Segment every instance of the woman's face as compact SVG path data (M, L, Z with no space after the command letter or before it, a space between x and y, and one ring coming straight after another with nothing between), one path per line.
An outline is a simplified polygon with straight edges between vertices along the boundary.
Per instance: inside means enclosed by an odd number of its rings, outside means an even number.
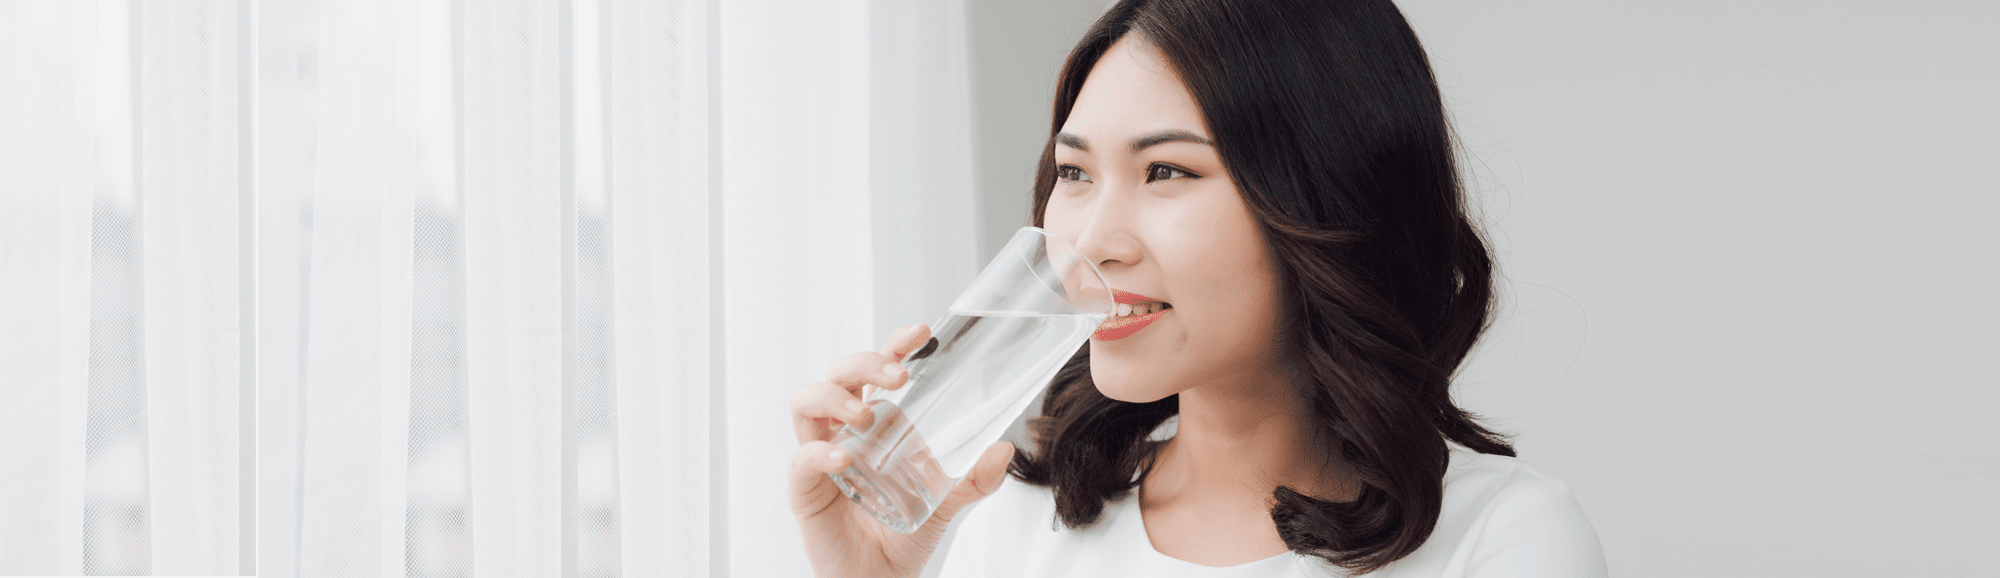
M1104 396L1127 402L1151 402L1204 384L1265 379L1276 375L1279 352L1277 274L1262 231L1222 163L1195 102L1163 56L1149 44L1129 36L1113 45L1089 74L1074 107L1057 136L1055 155L1058 177L1044 214L1044 228L1074 243L1099 266L1128 315L1114 315L1090 338L1092 378Z

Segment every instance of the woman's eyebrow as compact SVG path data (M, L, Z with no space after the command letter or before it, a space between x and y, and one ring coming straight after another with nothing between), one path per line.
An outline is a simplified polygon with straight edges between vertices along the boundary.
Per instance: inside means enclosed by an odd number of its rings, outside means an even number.
M1084 152L1089 152L1087 143L1082 137L1069 133L1063 132L1059 132L1055 137L1056 142Z
M1137 153L1149 147L1170 142L1186 142L1203 145L1213 146L1212 142L1197 134L1183 129L1168 129L1137 137L1131 141L1131 151Z
M1131 141L1131 150L1136 153L1150 147L1171 142L1185 142L1202 145L1213 146L1212 142L1197 134L1183 129L1167 129L1140 136ZM1087 141L1081 137L1067 132L1060 132L1054 137L1057 143L1085 152L1089 152Z

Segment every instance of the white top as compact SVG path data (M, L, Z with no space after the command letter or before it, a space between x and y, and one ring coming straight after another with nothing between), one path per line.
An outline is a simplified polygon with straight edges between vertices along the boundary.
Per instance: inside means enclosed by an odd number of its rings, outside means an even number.
M1515 458L1482 454L1455 447L1450 454L1440 518L1428 540L1411 555L1367 576L1376 577L1578 578L1607 576L1606 566L1596 534L1563 481L1540 472ZM1315 577L1347 575L1321 559L1287 552L1266 559L1230 567L1209 567L1173 558L1155 551L1147 535L1135 491L1118 502L1108 503L1098 523L1078 531L1062 529L1055 519L1052 490L1011 479L960 518L957 535L947 553L940 578L1141 576L1153 578Z

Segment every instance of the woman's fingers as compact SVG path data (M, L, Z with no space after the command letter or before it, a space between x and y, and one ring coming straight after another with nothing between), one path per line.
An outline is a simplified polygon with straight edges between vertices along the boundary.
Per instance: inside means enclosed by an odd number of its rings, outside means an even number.
M900 388L907 379L908 375L904 367L893 358L882 353L872 352L862 352L847 356L835 362L828 372L827 381L844 387L852 391L858 391L865 385L873 385L890 389Z
M906 384L909 377L907 369L898 361L929 343L929 327L919 324L906 327L892 334L882 351L856 353L837 360L831 367L827 375L827 381L840 386L865 398L877 388L895 390Z
M930 329L927 324L917 324L902 328L892 334L885 344L884 348L881 352L892 360L901 361L908 355L918 350L929 343L931 336Z
M863 399L877 388L898 389L908 382L908 371L898 360L926 344L929 339L929 327L919 324L902 328L893 334L880 352L860 352L842 358L834 363L829 370L826 382L804 386L796 390L791 403L796 438L801 444L815 440L830 440L839 422L864 429L873 423L873 413L868 410Z
M833 383L822 382L802 386L795 390L790 402L797 441L802 444L831 439L835 430L843 424L851 424L858 428L866 428L872 423L873 413L867 409L866 404L849 389Z
M842 501L842 494L827 475L844 470L852 464L853 455L836 445L826 441L810 441L801 445L795 454L790 467L789 493L791 505L796 518L802 521L813 520Z

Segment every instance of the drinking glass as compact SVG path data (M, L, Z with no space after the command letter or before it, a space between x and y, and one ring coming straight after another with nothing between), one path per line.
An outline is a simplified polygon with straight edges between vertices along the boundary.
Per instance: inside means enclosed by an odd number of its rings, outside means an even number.
M857 458L851 467L829 476L849 498L893 530L909 534L925 522L960 479L964 478L987 447L997 441L1110 312L1113 302L1110 288L1092 261L1067 242L1037 227L1023 227L1012 238L932 327L932 339L902 361L910 376L902 389L874 391L866 402L874 418L866 430L843 427L832 440Z

